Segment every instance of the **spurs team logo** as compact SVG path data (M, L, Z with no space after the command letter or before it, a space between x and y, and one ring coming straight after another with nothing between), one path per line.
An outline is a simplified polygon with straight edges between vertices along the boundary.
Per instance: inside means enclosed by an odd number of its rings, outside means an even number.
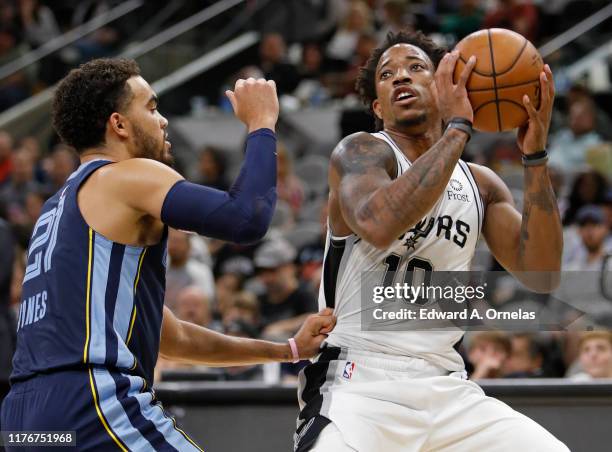
M408 250L415 249L417 243L419 238L423 237L427 237L431 231L433 227L435 222L434 218L430 218L427 224L424 220L420 222L407 232L413 234L408 237L404 243Z
M416 249L418 241L421 237L427 237L431 233L435 233L437 237L441 237L452 242L461 248L465 247L470 229L469 224L458 219L454 219L448 215L436 217L425 218L404 234L397 239L400 240L405 240L403 244L408 251ZM460 196L468 196L466 195L457 195Z
M355 363L353 362L347 361L345 365L343 373L343 377L347 379L351 379L352 376L355 368Z
M463 190L463 184L458 180L453 178L448 182L452 190L446 190L447 198L450 200L454 200L462 202L469 203L470 201L469 194L461 193Z

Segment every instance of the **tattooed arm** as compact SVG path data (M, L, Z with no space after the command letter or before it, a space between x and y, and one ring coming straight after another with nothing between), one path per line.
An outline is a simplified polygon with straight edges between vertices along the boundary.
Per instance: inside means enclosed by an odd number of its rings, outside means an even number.
M483 195L486 206L486 214L483 229L484 236L491 251L500 264L510 272L550 272L559 271L563 244L561 222L554 193L549 179L547 166L526 167L525 172L523 209L522 216L515 207L510 191L501 179L491 170L481 166L470 164Z
M556 201L546 165L525 168L524 196L522 216L515 210L510 192L501 179L490 170L476 165L470 165L484 189L487 207L484 228L484 234L490 248L497 260L508 270L512 272L526 285L534 290L547 292L558 286L563 244L562 227ZM518 146L524 154L532 154L545 148L554 97L554 85L551 69L546 65L540 76L541 92L540 107L536 110L526 95L522 101L529 116L529 123L519 129L518 138ZM538 272L529 274L516 272Z
M441 139L424 154L416 160L408 170L394 180L396 169L396 160L392 150L386 143L365 133L358 133L350 136L341 141L332 154L330 178L331 193L332 227L334 227L334 204L337 199L343 220L352 231L376 247L385 249L404 232L420 220L433 206L440 197L464 148L467 137L465 133L452 129L443 134Z

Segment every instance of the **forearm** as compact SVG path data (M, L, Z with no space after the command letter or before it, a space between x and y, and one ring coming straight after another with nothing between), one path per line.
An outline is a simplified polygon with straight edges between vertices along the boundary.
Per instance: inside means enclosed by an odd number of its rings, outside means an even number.
M376 190L363 204L356 212L356 220L365 224L363 229L373 231L383 235L379 240L386 244L390 243L412 226L422 219L438 200L442 194L462 153L467 140L467 135L460 131L448 130L436 144L414 162L408 170L389 184Z
M556 199L551 185L547 166L541 166L525 167L523 211L519 241L518 266L518 271L560 271L563 245L562 225Z
M265 235L272 217L276 200L276 160L275 151L276 138L270 130L259 130L248 137L246 156L240 174L228 193L185 181L178 181L166 195L161 212L161 218L163 222L175 228L192 231L214 238L239 243L250 243L259 240Z
M187 362L195 364L202 364L213 367L219 367L258 364L269 362L287 362L292 360L292 353L288 343L276 343L267 341L243 338L224 335L188 322L178 321L180 333L171 343L162 348L162 354L165 358L176 361Z

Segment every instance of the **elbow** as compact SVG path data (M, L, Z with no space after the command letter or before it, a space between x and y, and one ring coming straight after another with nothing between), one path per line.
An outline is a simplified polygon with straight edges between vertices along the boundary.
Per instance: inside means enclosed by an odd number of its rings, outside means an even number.
M265 236L269 227L269 223L259 222L254 221L246 224L238 233L234 242L240 245L248 245L253 244L262 240Z
M255 243L263 239L269 228L271 223L276 202L276 190L272 189L268 196L256 200L251 214L246 216L235 236L234 242L241 245L247 245Z
M561 282L561 275L560 268L543 271L536 271L522 272L518 278L522 282L525 287L534 292L542 294L548 294L557 290Z

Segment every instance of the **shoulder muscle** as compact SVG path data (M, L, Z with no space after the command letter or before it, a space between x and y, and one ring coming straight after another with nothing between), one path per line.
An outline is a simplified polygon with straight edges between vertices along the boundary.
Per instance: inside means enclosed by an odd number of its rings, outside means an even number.
M183 178L179 173L167 166L151 159L141 158L135 158L118 162L101 168L98 175L99 182L127 205L134 209L160 219L161 210L166 194L175 183Z

